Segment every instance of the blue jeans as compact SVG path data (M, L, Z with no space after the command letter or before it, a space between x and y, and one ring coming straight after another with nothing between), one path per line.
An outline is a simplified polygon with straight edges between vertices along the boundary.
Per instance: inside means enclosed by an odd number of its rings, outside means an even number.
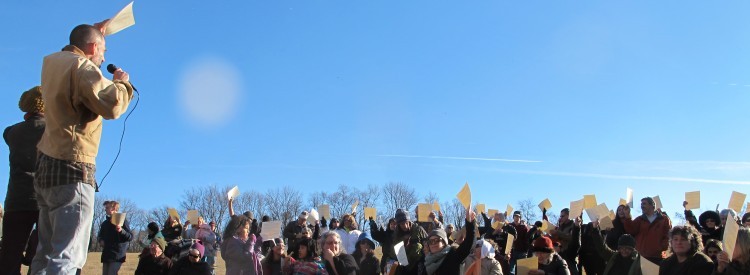
M86 262L91 230L93 219L94 194L94 187L89 184L79 183L43 188L36 188L37 198L39 206L38 235L39 244L29 272L34 275L59 274L76 274L77 270L82 268Z

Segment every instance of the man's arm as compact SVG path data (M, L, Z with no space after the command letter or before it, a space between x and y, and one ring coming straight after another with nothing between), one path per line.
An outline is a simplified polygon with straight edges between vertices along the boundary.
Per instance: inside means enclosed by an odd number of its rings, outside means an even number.
M91 66L79 70L80 74L77 84L78 99L90 110L106 119L115 119L127 111L129 103L133 96L133 88L128 82L120 80L111 81L107 79L95 67Z

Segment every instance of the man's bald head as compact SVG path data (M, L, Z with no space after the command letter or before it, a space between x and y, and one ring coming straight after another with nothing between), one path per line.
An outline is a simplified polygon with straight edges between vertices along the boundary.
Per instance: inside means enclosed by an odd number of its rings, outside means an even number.
M86 45L103 41L104 37L98 28L87 24L79 25L72 30L69 39L70 45L73 45L84 51L86 50Z

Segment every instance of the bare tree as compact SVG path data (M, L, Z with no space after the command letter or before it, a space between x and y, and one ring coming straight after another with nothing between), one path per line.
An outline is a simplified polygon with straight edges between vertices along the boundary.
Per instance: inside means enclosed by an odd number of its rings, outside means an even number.
M330 193L329 196L329 200L331 215L333 217L339 218L346 214L352 214L352 206L358 199L359 191L355 188L343 184L338 186L336 192ZM358 206L359 209L362 209L362 202ZM356 211L361 213L363 211Z
M438 193L430 192L424 197L424 202L427 203L439 202L439 196L436 194Z
M380 189L377 185L369 184L366 189L359 192L358 197L361 206L363 207L362 214L357 216L359 225L361 230L365 230L365 228L369 228L369 222L368 222L369 217L365 217L364 212L364 207L370 207L377 208L377 203L379 199L381 194ZM372 217L378 223L382 222L382 213L378 213L378 217Z
M243 192L240 196L233 201L233 207L236 215L249 211L253 214L253 218L260 220L262 216L266 214L266 205L267 199L265 195L261 193L253 190L247 192Z
M228 199L226 195L231 187L219 187L215 184L210 186L196 187L185 191L179 206L185 210L198 210L199 214L207 221L214 221L218 228L222 228L224 222L228 216L228 208L227 210Z
M382 192L382 199L386 212L385 211L386 216L394 216L397 209L404 209L408 212L416 206L418 201L418 197L416 191L412 188L401 182L390 182L383 187Z
M522 219L526 220L527 222L532 224L537 220L538 216L537 212L538 206L533 202L531 198L529 198L522 200L518 201L518 208L517 210L521 212L522 216ZM510 216L513 213L509 213Z
M309 205L307 205L311 208L316 208L321 205L323 204L327 204L329 200L328 201L329 194L324 191L318 191L320 192L315 192L310 194L309 197Z
M286 187L269 190L266 195L266 202L268 213L272 220L281 220L283 224L286 224L302 211L302 200L301 193L289 186L284 186Z
M460 228L464 226L464 222L463 222L466 218L466 210L461 202L455 197L450 203L444 203L443 211L444 213L444 220L446 224L455 224L456 228Z

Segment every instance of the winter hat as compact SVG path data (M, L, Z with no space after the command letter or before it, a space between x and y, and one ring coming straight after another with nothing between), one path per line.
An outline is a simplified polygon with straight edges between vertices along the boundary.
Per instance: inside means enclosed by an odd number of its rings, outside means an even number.
M407 211L403 209L398 209L395 214L395 218L397 223L401 223L404 222L409 221L409 215Z
M151 232L159 232L159 225L155 222L150 222L147 226L148 230Z
M750 212L746 213L745 213L742 218L742 222L744 222L742 223L750 221Z
M356 245L358 249L360 243L364 241L369 242L369 244L373 250L379 246L379 243L372 238L370 232L364 232L359 235Z
M44 103L42 99L41 93L40 86L36 86L25 92L21 95L19 102L19 109L24 112L29 113L44 113Z
M307 219L308 217L308 212L306 211L302 211L299 216L300 219Z
M437 236L441 238L443 242L447 245L448 243L448 241L446 233L442 228L438 228L431 231L428 236L428 239L434 236Z
M192 249L198 250L198 253L199 251L201 257L205 256L204 255L205 247L200 242L196 242L189 248Z
M618 240L618 247L626 247L635 248L636 242L634 238L630 235L628 234L622 234Z
M513 214L514 218L515 216L519 216L520 218L521 214L521 211L515 211Z
M333 222L338 223L339 223L339 220L336 218L332 218L330 221L330 223L335 223Z
M154 237L156 238L152 239L152 243L155 242L156 242L159 247L160 247L162 251L165 251L167 243L163 237Z
M706 227L706 222L708 219L712 219L716 225L720 225L721 221L719 213L715 211L706 211L701 214L700 215L698 220L700 225L703 227Z
M535 252L540 252L553 253L554 251L553 243L552 243L551 239L545 236L542 236L534 240L532 250Z

